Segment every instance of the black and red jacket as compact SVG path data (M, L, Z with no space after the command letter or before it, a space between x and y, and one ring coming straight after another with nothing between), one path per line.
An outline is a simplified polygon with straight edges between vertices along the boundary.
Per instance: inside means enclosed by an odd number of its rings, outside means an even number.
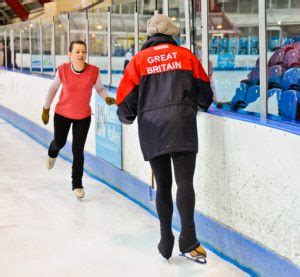
M207 109L213 101L213 93L210 86L210 81L196 56L188 49L178 46L171 36L157 35L147 40L141 51L136 55L133 58L127 66L117 91L117 102L118 108L117 113L120 121L126 124L131 124L138 116L138 124L140 144L145 160L149 160L153 158L167 153L187 151L190 152L198 152L198 143L196 119L197 107Z

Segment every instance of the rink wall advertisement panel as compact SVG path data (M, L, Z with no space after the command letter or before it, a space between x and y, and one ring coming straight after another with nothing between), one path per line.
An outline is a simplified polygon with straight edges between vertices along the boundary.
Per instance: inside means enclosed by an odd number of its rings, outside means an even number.
M117 107L115 105L111 106L106 105L106 104L100 96L96 95L95 100L95 123L96 131L95 129L96 152L96 156L103 159L108 162L122 170L122 127L120 122L118 119L116 111L117 111ZM115 97L115 91L111 91L110 96Z
M196 223L199 237L205 245L250 273L258 272L263 276L299 276L299 269L294 265L299 263L299 237L299 227L296 223L299 199L295 182L300 177L297 171L299 167L296 157L299 157L299 137L295 135L254 124L207 114L199 114L198 120L200 151L198 155L195 182L197 201ZM155 193L150 188L148 178L151 174L148 164L142 161L139 148L132 151L132 144L127 139L137 137L137 129L134 125L124 127L123 142L123 167L128 173L121 171L108 163L95 157L95 152L87 151L86 156L86 168L88 173L129 198L150 212L155 215L154 204L152 200ZM39 123L40 109L47 89L41 92L42 84L39 80L49 81L43 78L11 72L5 72L5 78L0 77L0 116L22 130L41 143L47 145L52 135L49 127L45 128ZM67 159L71 159L71 150L69 142L62 156ZM40 104L35 101L25 102L23 93L30 99L40 99ZM175 227L179 228L178 213L174 218ZM16 78L19 82L12 82L12 78ZM140 178L143 171L147 173ZM281 258L276 252L286 258ZM38 94L44 94L39 98Z

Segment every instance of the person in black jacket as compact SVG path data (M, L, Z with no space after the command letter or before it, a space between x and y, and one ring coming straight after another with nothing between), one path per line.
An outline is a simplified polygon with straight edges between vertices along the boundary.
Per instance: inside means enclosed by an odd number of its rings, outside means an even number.
M213 94L208 77L196 56L188 49L178 46L172 36L179 33L179 29L170 18L164 15L155 15L147 22L147 30L149 37L138 54L134 56L127 66L117 92L118 117L122 123L131 124L137 116L140 143L144 159L150 162L157 184L156 206L161 228L161 239L158 245L159 252L167 259L171 257L174 244L174 236L172 232L172 219L173 207L171 190L172 180L171 161L173 162L175 177L178 188L176 201L181 221L181 231L179 239L179 248L182 253L194 259L206 258L206 252L200 245L196 236L194 219L195 197L193 182L198 142L196 119L197 111L199 107L205 110L210 106L213 100Z

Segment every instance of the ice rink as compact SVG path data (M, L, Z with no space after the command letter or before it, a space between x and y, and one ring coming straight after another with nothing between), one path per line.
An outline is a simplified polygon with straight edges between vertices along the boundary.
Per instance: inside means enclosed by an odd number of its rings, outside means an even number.
M220 276L224 277L247 276L243 271L212 253L208 252L208 264L200 265L178 256L178 247L176 243L172 257L168 263L159 255L156 246L159 239L159 227L158 220L126 198L102 184L86 175L84 177L84 184L86 191L86 198L81 201L76 199L71 189L71 163L59 158L53 170L47 171L45 163L48 150L6 122L0 119L0 191L1 195L0 208L0 245L1 253L0 262L1 276L5 277L30 276L44 277L49 276L53 277L130 276L173 276ZM179 233L175 232L177 238Z

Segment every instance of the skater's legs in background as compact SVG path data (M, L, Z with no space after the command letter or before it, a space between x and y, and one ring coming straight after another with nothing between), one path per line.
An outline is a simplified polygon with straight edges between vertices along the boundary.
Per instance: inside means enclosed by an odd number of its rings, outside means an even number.
M55 114L54 117L54 139L51 143L48 150L48 156L52 158L56 158L58 155L61 148L63 148L66 143L68 135L72 120L64 117L57 114Z
M197 240L196 235L194 218L195 200L195 195L193 183L193 179L194 175L196 159L196 153L188 152L180 152L176 153L171 154L174 167L174 171L176 180L177 188L176 202L178 210L180 215L181 223L181 233L179 239L179 247L181 252L184 253L189 252L199 246L199 242Z
M80 120L73 121L72 131L73 133L72 151L73 153L72 176L72 184L73 190L77 188L82 188L82 181L84 162L84 148L91 121L91 117L89 116L90 117Z
M172 253L174 242L174 237L172 231L172 219L173 209L172 194L171 190L172 186L172 180L171 159L169 154L159 156L150 160L150 164L156 180L157 185L156 202L156 206L158 215L160 222L161 236L161 240L158 246L159 250L164 257L168 259Z

